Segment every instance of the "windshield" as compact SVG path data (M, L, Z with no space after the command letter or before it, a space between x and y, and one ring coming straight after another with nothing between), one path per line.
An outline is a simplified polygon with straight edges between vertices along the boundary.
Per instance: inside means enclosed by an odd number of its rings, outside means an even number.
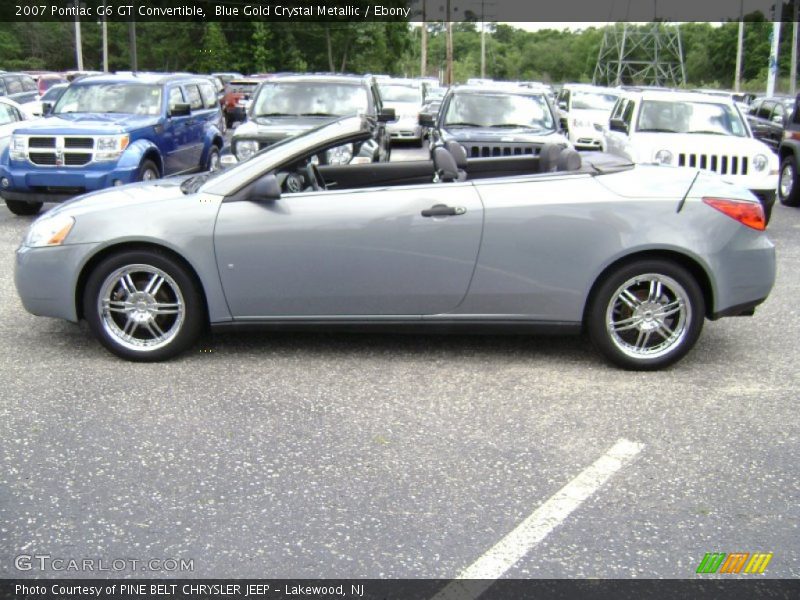
M599 110L610 112L619 96L609 93L581 91L572 91L571 106L572 109Z
M379 88L382 100L386 102L421 103L421 93L420 88L408 85L386 84L380 84Z
M732 105L707 102L679 101L663 101L647 100L642 102L641 110L637 130L674 133L703 133L747 137L747 131L738 111Z
M4 103L0 103L0 125L6 125L17 121L16 113L13 107L9 105Z
M361 84L327 83L315 81L313 82L293 82L271 83L263 85L253 103L253 116L341 116L366 112L368 108L367 90Z
M54 114L75 113L116 113L146 115L159 115L161 111L161 87L157 85L152 85L133 83L98 83L85 85L71 85L64 93L55 107Z
M447 108L444 126L505 127L524 127L543 131L555 129L553 118L545 99L544 95L492 94L457 94L453 96Z

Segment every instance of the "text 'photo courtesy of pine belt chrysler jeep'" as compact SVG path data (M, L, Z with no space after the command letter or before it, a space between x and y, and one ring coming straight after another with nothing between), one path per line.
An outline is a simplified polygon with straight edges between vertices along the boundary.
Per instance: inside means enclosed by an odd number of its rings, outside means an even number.
M279 76L262 82L252 95L252 101L248 107L247 121L235 129L231 143L232 150L237 160L246 160L261 150L276 143L347 115L364 115L373 135L357 145L348 144L332 149L320 157L321 164L340 164L388 161L390 156L390 138L385 124L395 119L395 111L384 107L374 76L308 74Z
M778 177L778 159L769 147L754 137L739 108L731 98L701 93L645 90L629 90L622 93L613 109L604 132L606 151L637 163L650 163L697 168L715 172L725 181L743 186L756 195L762 203L768 221L774 204Z
M223 142L220 108L213 85L207 78L199 76L148 74L119 74L88 77L72 83L53 107L44 107L47 117L18 128L0 154L0 193L12 213L23 215L37 214L45 202L59 202L88 192L169 175L217 169Z

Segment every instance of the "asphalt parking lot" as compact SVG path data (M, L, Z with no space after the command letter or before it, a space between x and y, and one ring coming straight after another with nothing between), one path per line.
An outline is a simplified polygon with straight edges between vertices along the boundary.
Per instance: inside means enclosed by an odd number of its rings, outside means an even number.
M501 576L519 578L691 578L706 552L774 552L763 577L800 577L800 419L797 412L800 273L800 210L776 206L770 228L780 261L776 288L754 317L708 322L695 350L672 370L633 374L607 366L582 338L260 333L214 335L181 359L161 364L132 364L114 358L89 337L86 327L31 316L23 310L13 287L13 253L30 221L0 208L0 577L93 576L89 573L14 568L19 555L43 555L63 559L191 559L192 572L146 572L126 567L115 576L450 578L474 566L501 540L511 543L518 559L509 561ZM604 470L580 500L565 508L558 491L599 463ZM630 452L622 459L604 457L619 441ZM409 149L395 155L396 159L418 155Z

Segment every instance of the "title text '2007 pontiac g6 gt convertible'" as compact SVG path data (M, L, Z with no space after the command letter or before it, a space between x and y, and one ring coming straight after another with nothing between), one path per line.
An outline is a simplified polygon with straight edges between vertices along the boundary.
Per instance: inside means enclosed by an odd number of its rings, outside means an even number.
M298 327L377 326L381 328L511 332L584 331L607 359L627 369L655 369L676 362L694 346L706 318L751 314L768 295L775 279L774 247L766 235L763 208L750 192L697 169L628 164L601 154L578 156L575 151L547 143L528 155L468 159L457 142L433 150L432 160L394 163L323 165L319 159L328 149L366 139L371 133L361 117L347 117L272 146L230 169L183 178L146 182L88 194L51 210L33 223L16 255L16 286L26 309L34 314L76 321L84 318L103 345L122 358L144 361L166 360L191 347L205 327Z

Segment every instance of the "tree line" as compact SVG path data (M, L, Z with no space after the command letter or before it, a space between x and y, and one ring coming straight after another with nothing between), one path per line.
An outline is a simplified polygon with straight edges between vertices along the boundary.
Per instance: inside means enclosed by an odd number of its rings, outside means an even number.
M349 72L420 76L420 26L400 22L302 23L212 22L142 22L136 24L138 66L140 70L205 72L218 71L238 71L244 73L297 72ZM605 29L598 26L576 31L548 29L531 32L510 24L486 24L486 76L500 80L534 80L550 82L591 82ZM7 70L68 70L76 68L73 22L12 23L0 23L0 68ZM731 22L717 26L707 23L683 23L680 28L688 86L731 88L733 84L739 23ZM745 17L743 88L761 92L766 82L772 25L759 12ZM481 26L471 21L454 24L454 74L457 82L481 75ZM129 70L131 63L127 22L108 22L109 70ZM428 76L438 76L445 68L445 29L443 23L428 23ZM98 22L86 21L82 23L84 69L100 70L102 63L101 30ZM783 23L779 59L779 89L788 89L791 36L791 23Z

